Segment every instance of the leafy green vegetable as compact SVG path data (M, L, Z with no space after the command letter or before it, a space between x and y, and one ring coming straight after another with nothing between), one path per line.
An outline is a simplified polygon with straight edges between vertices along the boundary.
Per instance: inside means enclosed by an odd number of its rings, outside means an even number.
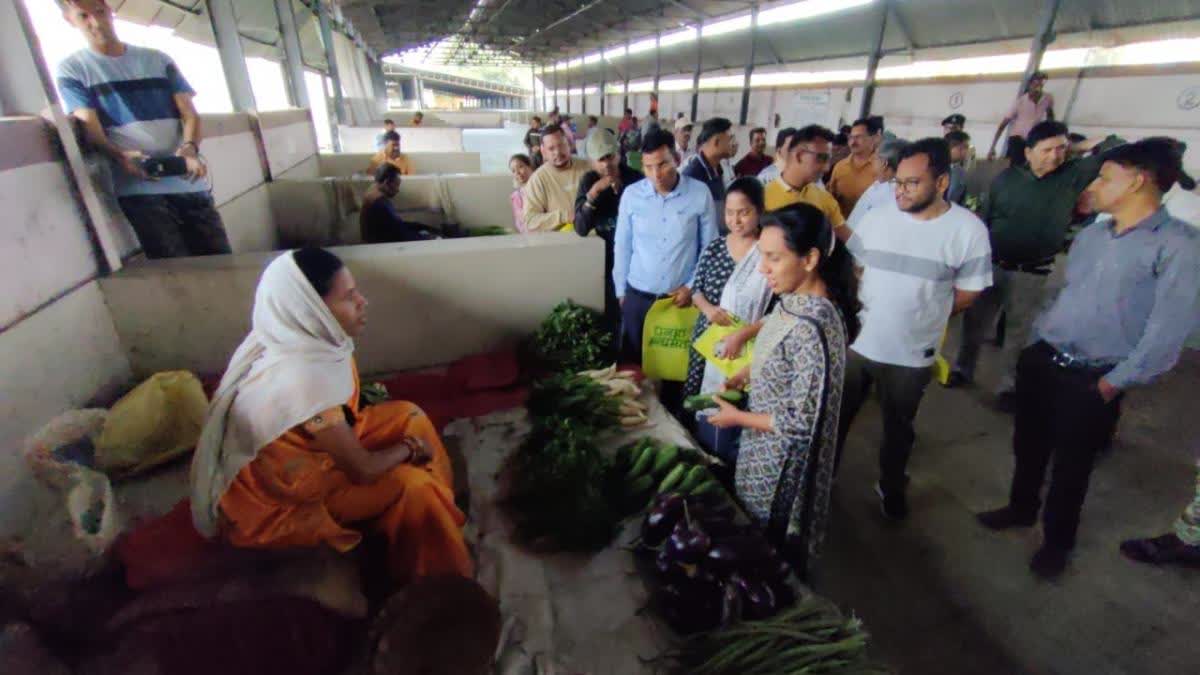
M603 385L588 377L567 373L563 373L539 380L531 388L527 406L535 430L543 426L554 426L557 420L569 420L574 428L589 431L594 434L618 428L620 416L620 399L611 396Z
M549 538L561 549L573 551L595 551L607 546L616 535L621 518L604 488L611 462L595 445L593 427L576 424L571 418L547 417L534 430L518 450L514 458L515 479L510 504L522 536L529 539Z
M533 352L535 357L545 365L554 370L575 373L586 370L597 369L611 362L610 348L612 339L610 332L604 328L601 314L567 300L560 304L547 316L533 337Z

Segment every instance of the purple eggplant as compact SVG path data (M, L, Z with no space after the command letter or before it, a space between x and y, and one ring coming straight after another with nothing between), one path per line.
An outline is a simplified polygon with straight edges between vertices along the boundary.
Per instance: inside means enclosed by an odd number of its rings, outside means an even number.
M747 569L773 556L773 551L767 542L759 535L743 535L734 537L719 539L708 552L706 558L706 565L718 573L730 573L737 570Z
M657 603L662 610L664 616L673 629L682 634L688 634L712 629L721 624L723 603L724 587L715 578L705 577L690 578L662 586L656 594Z
M741 594L743 615L748 620L758 620L770 617L776 613L778 609L775 593L769 585L761 580L746 577L738 573L734 573L729 580L737 586Z
M741 592L737 584L730 582L723 583L723 596L722 605L721 626L726 628L741 620L742 612L742 603Z
M647 514L643 522L641 534L643 542L648 546L654 547L662 544L672 530L683 518L685 509L683 497L679 495L671 495L664 499L656 501L655 505Z

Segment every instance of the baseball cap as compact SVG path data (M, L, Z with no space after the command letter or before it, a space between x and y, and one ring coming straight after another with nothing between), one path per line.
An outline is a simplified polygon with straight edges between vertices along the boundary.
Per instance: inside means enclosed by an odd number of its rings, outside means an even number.
M943 119L941 123L943 126L948 125L954 125L961 126L965 125L966 119L964 115L955 113L950 115Z
M691 128L693 125L692 121L685 116L676 119L674 123L674 130L679 131L684 129Z
M606 156L616 154L618 150L618 146L614 135L608 128L597 128L587 139L585 149L588 158L595 160L601 159Z

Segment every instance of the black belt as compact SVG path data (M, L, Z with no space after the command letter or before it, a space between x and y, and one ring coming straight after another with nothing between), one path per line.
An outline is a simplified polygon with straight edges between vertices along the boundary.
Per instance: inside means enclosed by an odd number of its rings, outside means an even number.
M666 294L661 295L645 292L627 284L626 291L627 293L644 299L652 300L656 300L668 297Z
M1102 376L1110 371L1115 365L1087 359L1079 355L1060 350L1043 340L1036 344L1045 351L1051 363L1056 366L1065 370L1093 375Z
M1052 257L1041 261L1020 263L1001 260L995 261L995 265L1006 271L1016 271L1038 275L1049 275L1053 270L1055 259Z

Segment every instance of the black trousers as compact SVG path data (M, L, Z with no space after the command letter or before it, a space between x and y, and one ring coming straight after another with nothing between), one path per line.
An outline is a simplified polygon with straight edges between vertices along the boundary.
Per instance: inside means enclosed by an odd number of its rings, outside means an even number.
M873 388L877 388L883 420L884 432L879 454L880 488L886 494L903 494L908 481L906 470L915 439L914 422L921 401L932 376L931 367L918 368L874 362L851 350L848 355L839 423L838 460L839 465L846 437L852 422Z
M642 340L645 318L651 307L661 297L627 286L621 308L621 320L619 358L621 363L642 364ZM685 415L682 407L683 399L683 382L665 382L660 383L659 398L668 411L683 423L685 427L690 428L690 422Z
M118 199L119 205L135 231L147 257L152 259L161 258L226 254L231 252L230 244L221 218L210 195L206 192L125 196Z
M1015 424L1013 446L1016 461L1010 496L1010 507L1021 517L1034 521L1042 505L1041 493L1047 470L1053 461L1043 516L1045 546L1066 550L1074 547L1082 508L1097 453L1110 442L1119 414L1119 399L1106 403L1096 388L1104 370L1070 370L1054 364L1054 349L1045 342L1039 342L1022 351L1017 366Z

